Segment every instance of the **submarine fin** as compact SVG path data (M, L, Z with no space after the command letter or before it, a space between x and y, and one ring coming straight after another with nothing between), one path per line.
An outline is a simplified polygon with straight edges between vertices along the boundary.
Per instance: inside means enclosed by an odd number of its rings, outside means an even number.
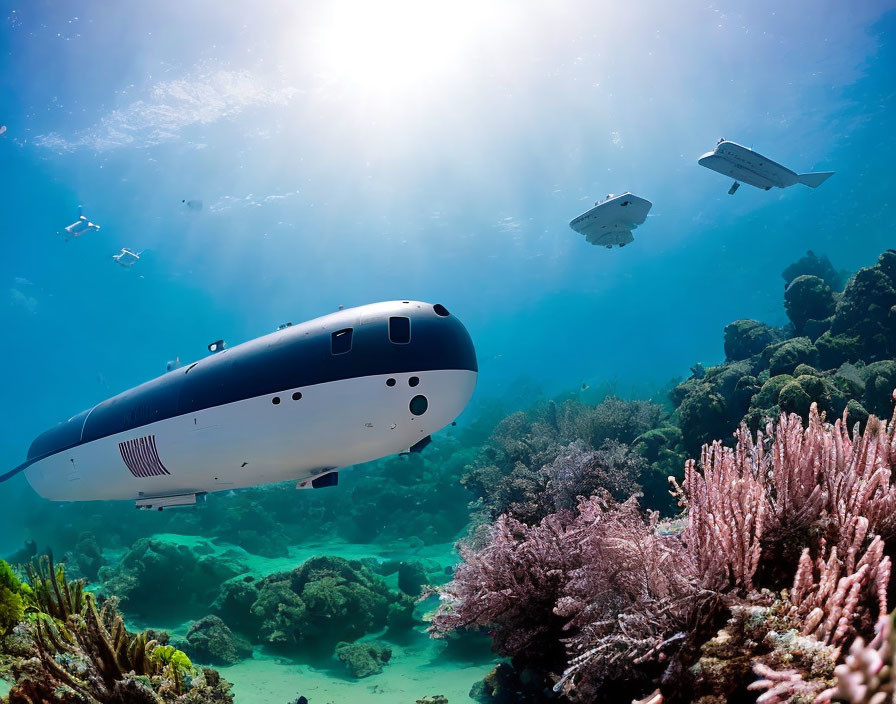
M812 188L816 188L819 186L836 172L811 172L807 173L798 174L798 182Z
M432 441L431 436L427 436L422 439L409 448L409 453L421 453Z
M313 489L337 486L338 484L338 472L333 471L314 478L311 481L311 485Z
M740 187L740 183L736 181L735 181L729 189L728 192L729 195L733 195L738 189Z
M300 480L296 485L296 489L316 489L338 485L338 472L332 467L327 468L320 468L317 472L321 472L305 479Z

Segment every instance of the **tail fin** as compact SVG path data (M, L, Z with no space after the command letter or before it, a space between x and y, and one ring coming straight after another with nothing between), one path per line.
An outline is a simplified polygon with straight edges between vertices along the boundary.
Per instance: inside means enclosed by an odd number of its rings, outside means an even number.
M798 174L798 182L815 189L828 179L835 172L812 172L806 173Z

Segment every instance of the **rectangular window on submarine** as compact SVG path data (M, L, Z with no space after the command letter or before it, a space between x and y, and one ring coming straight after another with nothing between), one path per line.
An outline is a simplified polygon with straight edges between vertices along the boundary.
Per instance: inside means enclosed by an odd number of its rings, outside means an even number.
M331 338L331 351L333 355L343 354L351 351L353 330L352 328L347 328L332 333Z
M389 317L389 338L392 343L401 344L406 344L410 342L411 335L410 318L406 317Z

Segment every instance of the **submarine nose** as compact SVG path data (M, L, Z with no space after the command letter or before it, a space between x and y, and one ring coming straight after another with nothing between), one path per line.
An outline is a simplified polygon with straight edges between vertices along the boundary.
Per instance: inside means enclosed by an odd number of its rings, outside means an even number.
M421 350L429 359L434 368L468 371L478 373L478 364L472 339L463 323L439 302L431 306L431 313L413 321L413 336L421 346Z

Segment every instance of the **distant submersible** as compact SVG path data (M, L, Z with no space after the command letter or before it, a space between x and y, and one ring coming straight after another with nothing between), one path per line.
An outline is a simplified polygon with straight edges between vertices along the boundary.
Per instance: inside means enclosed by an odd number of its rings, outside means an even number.
M816 189L835 172L819 172L797 173L766 157L746 147L721 138L713 151L703 155L697 162L701 165L736 180L727 192L732 195L738 190L741 181L760 189L769 190L773 187L786 188L800 183Z
M347 309L297 325L283 326L278 331L225 350L220 342L209 346L216 353L110 398L41 434L33 441L24 464L0 476L2 482L21 472L40 495L54 501L135 500L139 509L193 505L204 493L296 479L300 489L336 485L337 469L398 453L423 449L430 435L452 422L471 399L478 373L475 351L467 330L443 305L397 300Z
M591 244L604 246L609 249L615 245L622 247L634 240L632 231L645 222L652 205L650 201L627 192L621 195L608 194L604 201L597 202L594 207L573 219L569 224L573 230L585 236Z

